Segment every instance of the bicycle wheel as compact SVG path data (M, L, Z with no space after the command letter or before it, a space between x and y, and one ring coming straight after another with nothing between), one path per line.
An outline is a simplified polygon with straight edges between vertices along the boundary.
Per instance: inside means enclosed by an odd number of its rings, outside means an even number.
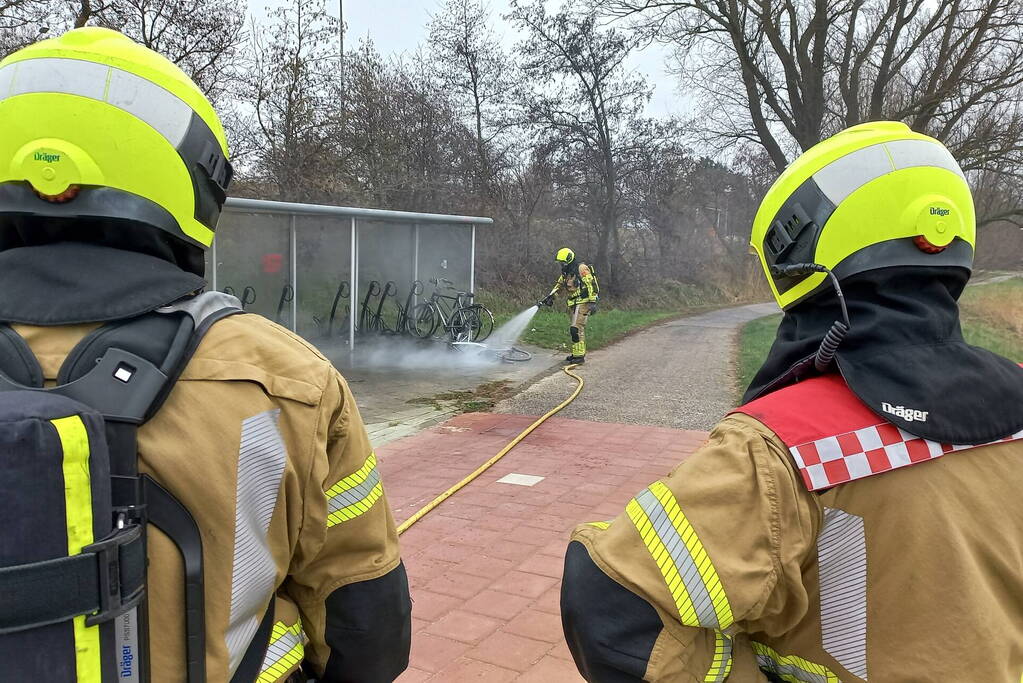
M516 347L512 347L501 354L501 359L506 362L524 362L528 361L532 358L532 354Z
M425 339L432 336L438 324L438 318L432 305L428 303L422 303L415 307L408 319L408 330L414 336L421 339Z
M454 309L448 328L449 337L451 342L470 342L474 341L479 329L479 318L470 307Z
M478 320L478 328L476 331L476 335L472 340L478 342L483 342L492 334L495 324L495 318L491 311L481 304L472 304L469 308L473 310Z

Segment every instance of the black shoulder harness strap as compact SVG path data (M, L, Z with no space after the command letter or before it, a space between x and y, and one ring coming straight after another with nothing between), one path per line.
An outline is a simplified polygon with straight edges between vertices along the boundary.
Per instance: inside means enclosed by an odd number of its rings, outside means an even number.
M136 318L110 323L87 335L69 354L58 375L57 386L45 389L41 368L24 340L7 325L0 325L0 391L28 390L53 392L78 401L100 412L105 420L111 458L112 494L115 513L126 526L153 524L173 540L182 555L185 571L185 606L187 683L205 683L205 623L202 545L199 528L187 509L156 481L138 472L137 430L162 406L180 375L213 323L241 311L235 298L213 291ZM143 604L139 612L140 643L147 663L148 632ZM101 612L117 614L133 607L120 605L120 596L114 596L116 604L104 605Z

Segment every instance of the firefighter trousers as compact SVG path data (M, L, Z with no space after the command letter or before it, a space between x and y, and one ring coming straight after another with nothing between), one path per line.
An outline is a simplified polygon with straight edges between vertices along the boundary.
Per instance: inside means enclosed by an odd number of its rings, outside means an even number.
M589 313L589 303L581 303L573 306L569 309L570 321L570 334L572 342L571 350L574 357L584 357L586 353L585 334L585 329Z

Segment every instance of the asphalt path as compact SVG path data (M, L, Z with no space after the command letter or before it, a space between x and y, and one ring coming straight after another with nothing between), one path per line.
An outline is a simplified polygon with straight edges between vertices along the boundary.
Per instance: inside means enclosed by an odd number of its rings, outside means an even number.
M586 364L576 370L587 381L583 394L558 416L604 422L652 425L682 429L708 430L735 405L737 391L735 361L738 333L745 322L778 312L777 305L770 303L722 309L653 326L606 348L588 353ZM559 371L546 376L517 395L498 404L495 412L531 415L541 415L565 399L575 382Z

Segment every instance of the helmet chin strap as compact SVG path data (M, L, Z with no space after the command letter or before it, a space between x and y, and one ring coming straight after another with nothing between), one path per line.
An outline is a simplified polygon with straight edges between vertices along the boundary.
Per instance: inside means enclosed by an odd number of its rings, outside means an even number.
M835 321L825 336L814 357L814 366L817 371L823 373L832 363L838 348L849 332L851 328L846 302L838 280L832 271L823 265L814 263L799 263L781 266L771 266L771 273L777 277L794 277L808 275L814 273L827 273L834 288L842 311L843 320Z

